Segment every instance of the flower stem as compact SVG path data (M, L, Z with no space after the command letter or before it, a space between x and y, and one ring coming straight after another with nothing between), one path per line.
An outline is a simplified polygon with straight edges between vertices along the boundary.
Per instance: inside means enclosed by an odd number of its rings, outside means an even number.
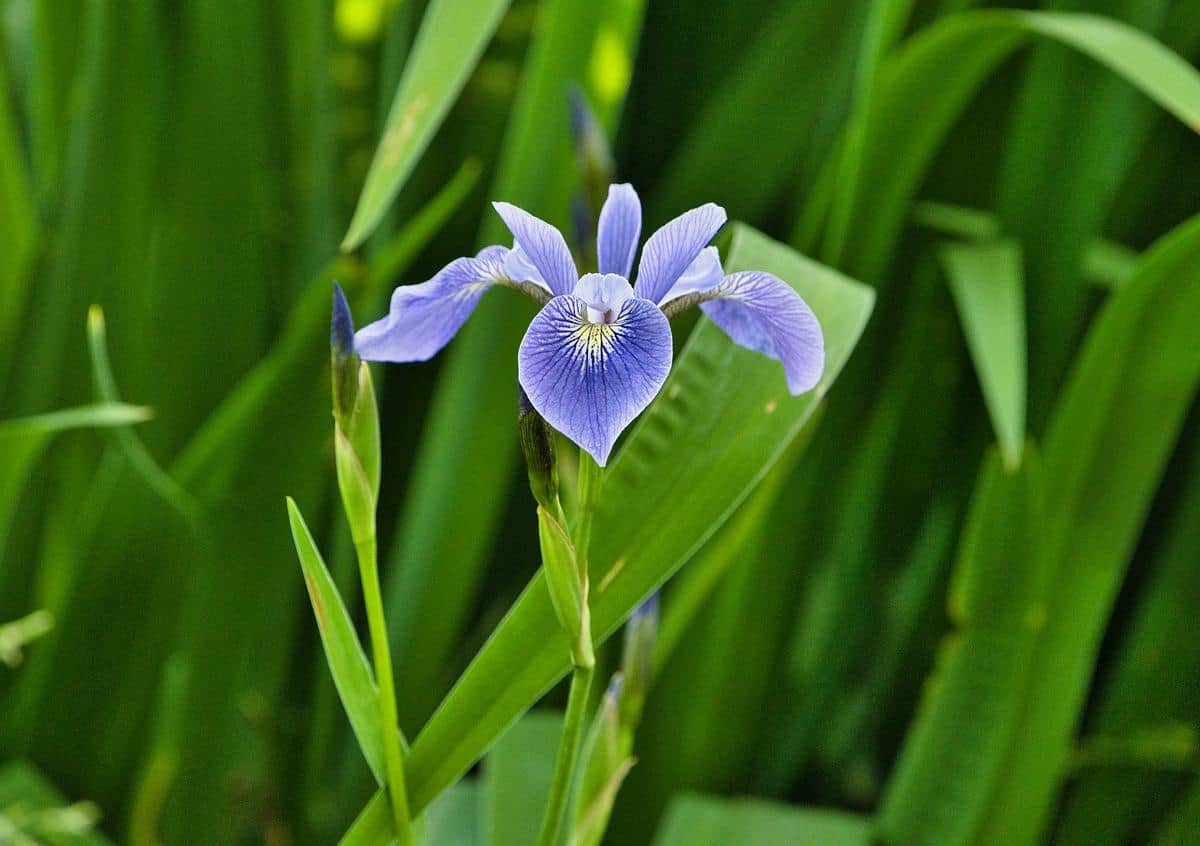
M393 672L382 601L377 561L377 544L375 538L371 537L355 544L359 565L376 677L379 691L379 703L388 792L399 846L409 846L413 841L398 727L398 716Z
M566 809L569 791L581 743L590 686L595 668L576 666L573 671L563 729L547 806L536 846L555 846Z

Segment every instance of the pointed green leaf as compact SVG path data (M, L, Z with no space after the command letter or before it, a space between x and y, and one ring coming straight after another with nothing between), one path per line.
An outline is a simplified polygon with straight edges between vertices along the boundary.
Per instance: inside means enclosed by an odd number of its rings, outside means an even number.
M1013 241L986 244L949 244L939 252L1005 463L1010 470L1019 466L1025 434L1026 348L1024 294L1020 249Z
M391 106L385 131L374 156L353 218L342 245L345 250L354 249L370 235L399 191L450 109L509 4L509 0L431 0Z
M384 752L380 723L379 694L370 665L342 599L295 502L289 497L287 501L288 515L293 538L325 653L335 685L361 750L378 783L385 783Z

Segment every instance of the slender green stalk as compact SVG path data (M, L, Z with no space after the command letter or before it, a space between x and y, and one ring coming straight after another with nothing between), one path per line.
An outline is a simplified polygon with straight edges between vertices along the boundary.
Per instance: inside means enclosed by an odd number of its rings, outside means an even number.
M385 622L378 572L376 539L372 537L355 543L359 565L376 677L379 690L379 700L389 795L398 843L403 846L413 843L399 734L396 729L398 722L394 678Z
M585 723L585 714L594 668L576 666L573 670L562 735L546 810L536 846L555 846L562 823Z
M576 656L571 682L563 729L549 798L538 841L538 846L555 846L560 831L584 729L588 695L594 671L594 660L586 664ZM586 631L590 624L587 606L588 547L590 542L591 526L601 481L601 469L587 452L580 450L577 496L578 506L572 539L580 579L583 585L582 608L583 625Z

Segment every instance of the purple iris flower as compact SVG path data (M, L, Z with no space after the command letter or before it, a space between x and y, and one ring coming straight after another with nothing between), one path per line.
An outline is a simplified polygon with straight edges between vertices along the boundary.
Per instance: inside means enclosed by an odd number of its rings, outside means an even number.
M725 209L710 203L682 214L651 235L643 247L634 285L629 282L641 229L641 204L630 184L612 185L598 220L597 248L599 272L580 275L562 234L556 228L510 203L493 204L513 235L514 247L489 246L475 256L456 259L427 282L397 288L388 315L356 332L355 346L363 360L407 362L428 360L451 340L490 286L498 284L524 291L544 306L529 325L518 352L519 381L533 406L547 421L604 465L619 434L655 397L671 370L672 344L669 317L697 304L734 342L781 361L791 394L807 392L818 383L824 364L823 335L814 313L789 285L769 273L753 271L724 275L717 250L708 243L726 221Z

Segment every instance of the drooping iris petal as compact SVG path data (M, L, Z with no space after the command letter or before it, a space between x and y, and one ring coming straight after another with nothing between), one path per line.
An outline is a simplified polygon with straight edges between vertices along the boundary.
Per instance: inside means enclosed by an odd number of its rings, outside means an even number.
M630 184L618 184L609 186L609 193L599 215L597 239L598 264L600 272L617 274L627 279L631 271L641 229L642 216L640 201L636 192Z
M519 380L533 405L548 422L604 465L620 432L653 400L669 373L672 356L670 324L655 303L639 298L626 299L612 323L605 324L589 322L587 302L576 296L559 296L550 301L532 321L518 351Z
M779 360L783 366L790 393L797 395L812 389L818 383L824 367L823 334L816 317L801 297L788 284L766 272L750 271L727 275L711 292L716 298L701 305L702 310L737 344Z
M500 246L487 247L475 256L456 259L427 282L397 287L392 297L389 312L385 317L360 329L355 336L355 346L362 359L375 361L408 362L428 360L449 342L469 316L488 287L496 281L508 278L504 269L504 258L510 251Z
M529 261L539 272L554 295L569 294L579 277L573 259L562 234L557 228L516 206L501 201L492 204L511 232L517 244Z
M633 289L624 277L611 273L584 274L575 287L573 295L585 301L588 307L588 320L593 323L612 323L626 301L635 296Z
M640 261L635 286L637 294L656 303L660 302L726 221L725 209L710 203L684 213L657 230L645 243Z
M504 271L509 278L519 282L526 281L533 283L553 294L553 292L542 276L541 272L537 269L525 254L519 244L514 243L514 247L506 255L503 262Z
M660 306L681 296L710 290L716 286L725 275L720 260L719 253L716 247L709 246L705 248L688 267L662 299Z

